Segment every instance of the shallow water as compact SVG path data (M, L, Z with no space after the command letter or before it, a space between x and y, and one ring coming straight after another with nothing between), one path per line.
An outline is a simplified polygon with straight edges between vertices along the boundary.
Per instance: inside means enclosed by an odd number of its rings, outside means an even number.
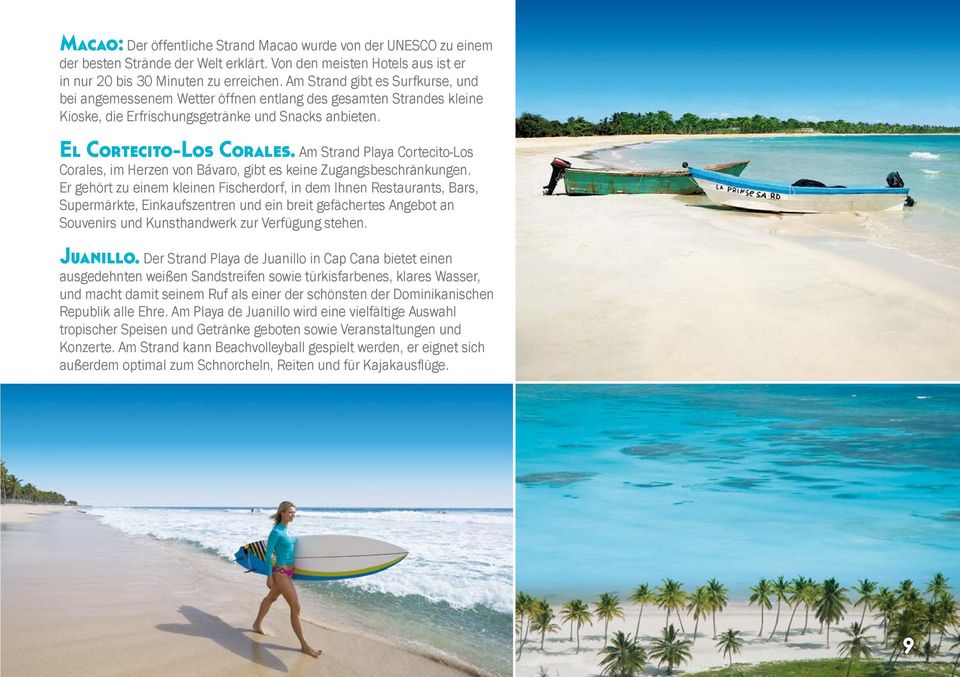
M509 675L511 668L513 581L512 532L513 513L509 510L398 510L316 509L300 507L292 531L297 534L326 533L347 533L381 539L411 550L405 561L378 575L336 582L298 582L305 615L310 616L311 599L336 609L338 617L353 627L380 636L388 636L425 652L446 654L489 673ZM187 542L204 548L209 554L231 562L240 545L266 537L271 527L270 509L230 508L122 508L100 507L88 510L105 523L128 533Z
M679 168L684 160L695 166L742 160L751 160L742 176L789 184L800 178L816 179L828 185L857 185L884 186L887 173L897 170L918 204L901 212L871 212L864 223L864 235L877 244L903 250L925 259L960 268L960 135L908 135L903 136L800 136L757 138L711 138L648 143L598 151L590 159L604 165L621 168Z
M517 586L521 590L555 599L613 591L625 592L641 582L653 584L668 576L692 586L717 576L738 597L760 577L835 577L848 587L864 576L890 586L907 577L923 583L939 570L960 584L960 386L732 386L518 386L517 393Z

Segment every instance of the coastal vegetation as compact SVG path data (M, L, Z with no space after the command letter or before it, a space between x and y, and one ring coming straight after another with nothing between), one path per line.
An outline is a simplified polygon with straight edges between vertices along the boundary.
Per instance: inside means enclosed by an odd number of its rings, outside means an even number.
M28 482L24 482L8 471L4 461L0 461L0 498L4 502L26 502L40 504L53 504L62 505L67 503L64 495L54 491L41 490Z
M733 668L714 669L687 673L684 677L722 677L731 673L740 677L842 677L902 677L929 677L933 675L948 677L952 674L950 667L943 664L913 664L901 666L894 671L887 671L881 661L864 661L856 664L847 676L847 661L838 659L826 660L815 660L767 662L750 665L734 664Z
M606 643L609 621L615 618L624 618L621 604L617 596L604 593L600 595L600 600L597 602L595 611L597 618L604 621L604 642Z
M640 674L647 662L668 674L690 662L701 619L712 617L717 663L715 670L743 675L796 676L845 675L956 675L960 664L960 612L946 576L937 572L922 589L908 579L893 588L880 586L878 582L863 578L848 590L832 577L818 583L807 577L762 579L750 588L749 605L759 607L761 618L759 633L753 628L729 628L718 635L715 627L718 614L722 620L729 602L727 588L715 578L688 591L680 581L665 578L656 588L646 583L635 586L628 599L640 608L634 633L617 629L609 636L610 623L614 618L626 619L619 597L612 593L601 594L592 613L583 599L573 599L560 606L560 619L570 625L569 642L576 640L575 655L581 652L581 626L604 621L599 667L602 674L626 677ZM836 650L837 658L762 664L765 668L735 662L747 645L789 644L791 633L804 637L808 632L823 636L823 647ZM530 629L540 635L539 650L544 651L546 635L559 632L550 603L518 591L516 598L517 660L521 655ZM664 624L658 635L640 635L640 622L645 606L653 604L664 614ZM764 615L777 601L772 632L764 633ZM683 615L694 620L692 637L683 627ZM913 638L915 649L904 658L905 638ZM831 631L839 631L844 639L831 647ZM810 610L821 627L808 628ZM787 621L786 628L778 632L782 610ZM804 609L803 630L797 618L801 605ZM854 616L849 625L842 625L849 613ZM808 638L802 646L812 646Z
M720 635L720 637L716 644L717 649L725 656L729 657L731 671L733 667L733 656L742 652L743 645L743 641L740 636L740 632L736 630L730 629Z
M617 677L633 677L641 672L646 662L646 653L640 646L621 631L617 631L611 641L601 652L602 657L600 662L601 674Z
M815 121L802 121L791 117L785 120L761 115L717 118L703 118L691 113L685 113L676 119L670 112L662 111L640 113L617 112L595 123L580 117L570 117L564 122L525 112L515 120L515 134L517 138L572 136L657 134L720 134L743 133L796 133L889 134L960 133L960 127L915 124L850 122L843 120Z

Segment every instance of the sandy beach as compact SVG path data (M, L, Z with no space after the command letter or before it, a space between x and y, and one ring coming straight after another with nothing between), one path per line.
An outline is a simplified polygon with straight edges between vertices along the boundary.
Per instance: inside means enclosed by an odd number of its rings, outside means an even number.
M625 195L593 197L543 196L540 191L549 177L549 161L558 155L585 167L590 162L579 157L601 148L675 138L667 135L517 140L517 380L712 381L936 381L960 379L960 349L945 337L955 334L960 323L960 270L867 243L868 215L784 215L738 212L704 208L705 196Z
M76 509L70 507L55 505L40 505L26 504L4 503L0 508L0 523L5 524L21 523L31 521L36 518L56 512L71 510Z
M741 653L733 659L735 663L757 663L775 661L838 658L837 645L846 637L836 629L861 620L861 609L852 610L848 605L848 613L842 622L831 628L831 649L826 649L826 630L820 635L819 624L811 611L807 634L801 634L804 626L803 607L798 611L794 619L789 641L785 643L784 638L790 612L784 605L776 634L769 640L776 616L776 607L765 612L764 635L758 638L761 621L759 609L742 602L733 602L717 616L717 633L731 629L740 630L744 645ZM560 631L546 637L543 651L539 650L540 636L529 635L517 667L516 677L536 677L541 666L548 669L551 677L586 677L600 672L598 652L603 646L603 622L595 619L593 626L584 625L581 629L581 652L576 654L576 640L570 642L570 626L564 623ZM712 626L709 618L700 621L695 643L691 646L692 661L674 669L674 673L691 673L728 664L727 659L718 651L712 638ZM660 636L666 616L664 610L646 605L640 625L640 644L648 652L652 638ZM617 630L631 635L636 631L639 605L624 604L624 619L611 620L608 633L611 637ZM865 624L872 625L867 634L882 640L882 629L868 614ZM683 621L689 639L693 639L694 620L685 614ZM647 660L647 674L655 674L656 661ZM560 605L554 605L556 623L560 624ZM671 622L679 629L675 614L671 614ZM873 645L879 648L879 641Z
M471 674L367 636L347 632L304 616L304 631L315 646L325 651L319 660L303 655L289 625L287 606L278 600L264 623L271 636L253 634L249 627L266 588L262 577L245 574L182 544L123 534L76 510L37 510L36 506L3 506L2 557L2 645L0 671L6 677L67 674L74 675L255 675L280 674L349 677L372 675L424 675L431 677ZM33 519L15 519L22 514Z

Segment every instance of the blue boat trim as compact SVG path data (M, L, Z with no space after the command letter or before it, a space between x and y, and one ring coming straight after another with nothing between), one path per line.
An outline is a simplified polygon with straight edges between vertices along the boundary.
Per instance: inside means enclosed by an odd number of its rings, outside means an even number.
M693 177L739 188L789 194L811 195L816 194L909 194L909 188L844 187L846 188L795 187L783 184L778 184L735 177L726 174L690 167L689 171Z

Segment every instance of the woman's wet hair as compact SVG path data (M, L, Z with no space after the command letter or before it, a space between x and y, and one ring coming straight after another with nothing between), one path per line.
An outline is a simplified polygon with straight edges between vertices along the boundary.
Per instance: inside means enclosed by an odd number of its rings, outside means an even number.
M271 517L276 524L280 524L282 520L282 514L288 509L292 507L296 507L293 502L289 501L284 501L279 504L279 506L277 510Z

